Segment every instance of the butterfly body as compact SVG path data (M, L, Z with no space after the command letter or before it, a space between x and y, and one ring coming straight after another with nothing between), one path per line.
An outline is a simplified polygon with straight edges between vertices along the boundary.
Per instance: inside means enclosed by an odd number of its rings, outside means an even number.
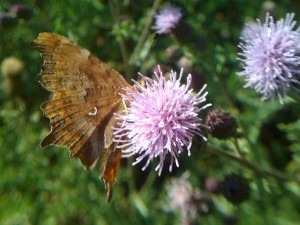
M45 61L42 70L37 79L45 89L53 93L52 98L41 105L44 115L50 119L51 132L41 141L41 147L46 147L50 145L55 145L61 147L67 147L70 151L71 158L79 158L86 170L90 170L94 168L98 161L100 165L100 178L104 180L108 190L108 198L110 198L112 190L112 185L115 179L119 166L122 153L120 149L116 149L116 145L113 141L113 133L112 129L116 124L114 113L122 113L124 110L122 99L119 94L123 88L131 86L125 80L123 76L93 55L87 50L73 43L65 37L57 34L49 33L41 33L36 40L33 41L33 47L39 51Z

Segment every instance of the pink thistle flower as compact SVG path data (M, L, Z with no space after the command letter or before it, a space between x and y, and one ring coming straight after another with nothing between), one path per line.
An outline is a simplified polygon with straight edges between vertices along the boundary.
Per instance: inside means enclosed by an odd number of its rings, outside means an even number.
M153 26L153 30L154 28L158 34L166 34L171 32L171 30L175 28L179 23L182 16L181 8L174 6L168 5L160 11L155 17L155 25Z
M183 74L183 69L181 69L178 80L175 72L171 71L168 81L159 69L159 74L155 73L156 80L151 79L140 74L141 78L145 83L145 87L134 81L136 90L125 88L126 94L120 94L128 105L125 115L117 115L118 127L114 127L114 141L118 143L118 148L128 148L123 151L125 157L129 157L133 155L138 155L134 165L147 158L147 161L143 169L144 170L154 158L159 158L159 163L155 169L160 176L166 155L170 154L171 158L171 163L169 169L171 173L174 160L177 167L179 166L177 157L184 151L185 146L189 156L193 138L196 134L206 141L202 133L202 129L208 129L207 125L201 125L202 119L198 117L198 113L211 105L210 103L198 108L197 105L206 101L207 92L203 93L206 85L194 96L192 91L189 87L191 83L191 74L188 75L186 85L179 84Z
M259 34L260 30L261 32L262 27L260 23L256 21L257 22L252 22L254 21L247 23L243 28L241 32L241 38L244 40L249 40L247 41L251 40L251 39L256 37L256 34Z
M300 28L294 29L297 23L293 20L295 13L287 14L285 18L275 22L272 16L267 13L264 25L258 20L257 27L254 29L248 29L247 34L239 45L239 48L243 51L239 54L243 69L238 75L245 77L246 83L245 87L249 87L253 88L258 92L262 94L262 100L269 99L273 99L274 95L278 96L280 103L284 102L283 98L289 90L295 90L299 95L300 85Z

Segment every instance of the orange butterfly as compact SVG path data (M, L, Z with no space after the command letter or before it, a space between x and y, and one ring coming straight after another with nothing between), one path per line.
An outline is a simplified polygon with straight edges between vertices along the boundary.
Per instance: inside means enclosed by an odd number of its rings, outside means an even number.
M107 189L107 198L109 202L112 195L112 187L119 168L122 154L122 150L116 148L116 144L113 141L113 128L116 124L114 113L122 113L124 108L122 99L118 93L122 92L122 88L131 86L125 80L123 76L93 55L87 50L73 43L65 37L57 34L49 33L41 33L36 40L33 41L33 47L38 50L45 61L42 67L42 71L38 76L38 80L46 90L53 92L52 98L41 105L44 115L50 119L51 132L41 141L41 147L46 147L50 145L55 145L61 147L66 147L69 149L71 158L79 158L85 169L89 171L94 168L98 161L100 165L100 177L104 182Z

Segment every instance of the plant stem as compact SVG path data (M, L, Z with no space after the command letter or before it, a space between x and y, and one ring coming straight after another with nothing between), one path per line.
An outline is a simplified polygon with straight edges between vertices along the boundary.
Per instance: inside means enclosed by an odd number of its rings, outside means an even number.
M244 155L240 148L238 141L238 140L235 136L233 142L233 143L235 147L235 149L237 153L240 158L244 158Z
M136 46L133 52L129 61L129 64L132 65L136 60L136 59L140 52L142 48L147 36L151 25L155 14L157 10L160 3L160 0L155 0L153 4L152 8L150 12L150 14L147 18L147 20L145 24L144 28L140 36Z
M132 75L132 70L129 64L129 58L127 49L123 38L121 34L119 35L118 35L117 40L119 44L123 61L124 65L124 69L126 74L125 76L127 80L131 80L130 79ZM112 0L114 1L110 1L111 13L112 11L113 18L115 18L115 28L118 34L119 33L120 33L120 14L119 1L117 0Z
M300 183L300 179L297 177L292 176L279 171L273 170L268 170L261 168L250 162L237 156L230 153L224 150L213 146L209 144L206 146L208 147L208 151L213 154L222 155L226 157L235 161L241 165L246 167L251 170L255 172L258 172L264 175L269 176L285 181L293 181L298 183L299 185Z

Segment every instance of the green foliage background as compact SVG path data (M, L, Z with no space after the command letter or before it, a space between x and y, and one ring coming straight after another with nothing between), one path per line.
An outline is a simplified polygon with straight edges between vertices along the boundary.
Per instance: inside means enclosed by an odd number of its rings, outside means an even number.
M17 94L8 97L3 73L0 77L0 224L159 224L180 224L179 214L170 210L167 197L167 187L172 177L179 177L185 171L191 171L190 181L196 188L204 189L204 178L212 176L222 180L224 175L234 172L242 174L249 180L252 192L250 199L238 207L231 204L220 195L211 195L215 206L212 214L198 219L201 224L225 224L223 214L231 215L237 218L236 224L277 224L287 225L300 224L300 185L292 179L300 175L300 141L299 105L287 97L286 104L280 105L277 101L261 102L257 93L253 90L243 88L244 80L236 75L239 70L239 64L237 60L239 37L244 24L257 18L264 20L265 11L261 0L225 0L215 1L194 0L160 1L159 9L168 2L183 7L185 21L190 27L190 32L184 33L185 41L176 40L168 35L154 35L154 31L150 29L141 46L136 50L134 59L132 55L144 28L154 12L152 9L153 1L119 1L83 0L79 1L67 0L24 0L22 1L0 1L0 12L9 12L10 4L25 3L32 9L33 17L29 20L19 20L16 26L9 28L0 27L0 61L12 55L24 61L25 67L21 77L22 86ZM175 61L171 63L167 61L165 51L167 47L172 46L179 49L180 55L188 57L193 70L200 74L208 85L209 99L214 108L222 108L232 113L237 119L244 137L239 140L241 150L249 161L260 167L268 169L272 168L284 172L285 181L271 177L248 168L221 155L213 153L196 141L191 157L183 156L180 160L180 168L170 174L165 171L160 178L154 171L155 161L151 169L141 172L141 166L131 167L132 159L122 159L122 167L115 184L113 199L108 205L106 201L106 192L97 170L87 173L82 168L79 161L70 161L67 150L50 147L44 150L40 148L39 142L49 131L48 120L42 116L39 105L50 96L35 79L43 62L37 51L32 50L31 43L39 33L44 31L62 34L89 50L129 78L136 78L137 72L141 71L146 74L151 74L151 68L157 64L170 64L175 70L179 69ZM272 14L277 18L285 17L285 13L296 12L296 20L300 20L300 5L298 1L281 0L276 2ZM209 145L221 148L230 153L235 147L230 140L222 141L209 137Z

